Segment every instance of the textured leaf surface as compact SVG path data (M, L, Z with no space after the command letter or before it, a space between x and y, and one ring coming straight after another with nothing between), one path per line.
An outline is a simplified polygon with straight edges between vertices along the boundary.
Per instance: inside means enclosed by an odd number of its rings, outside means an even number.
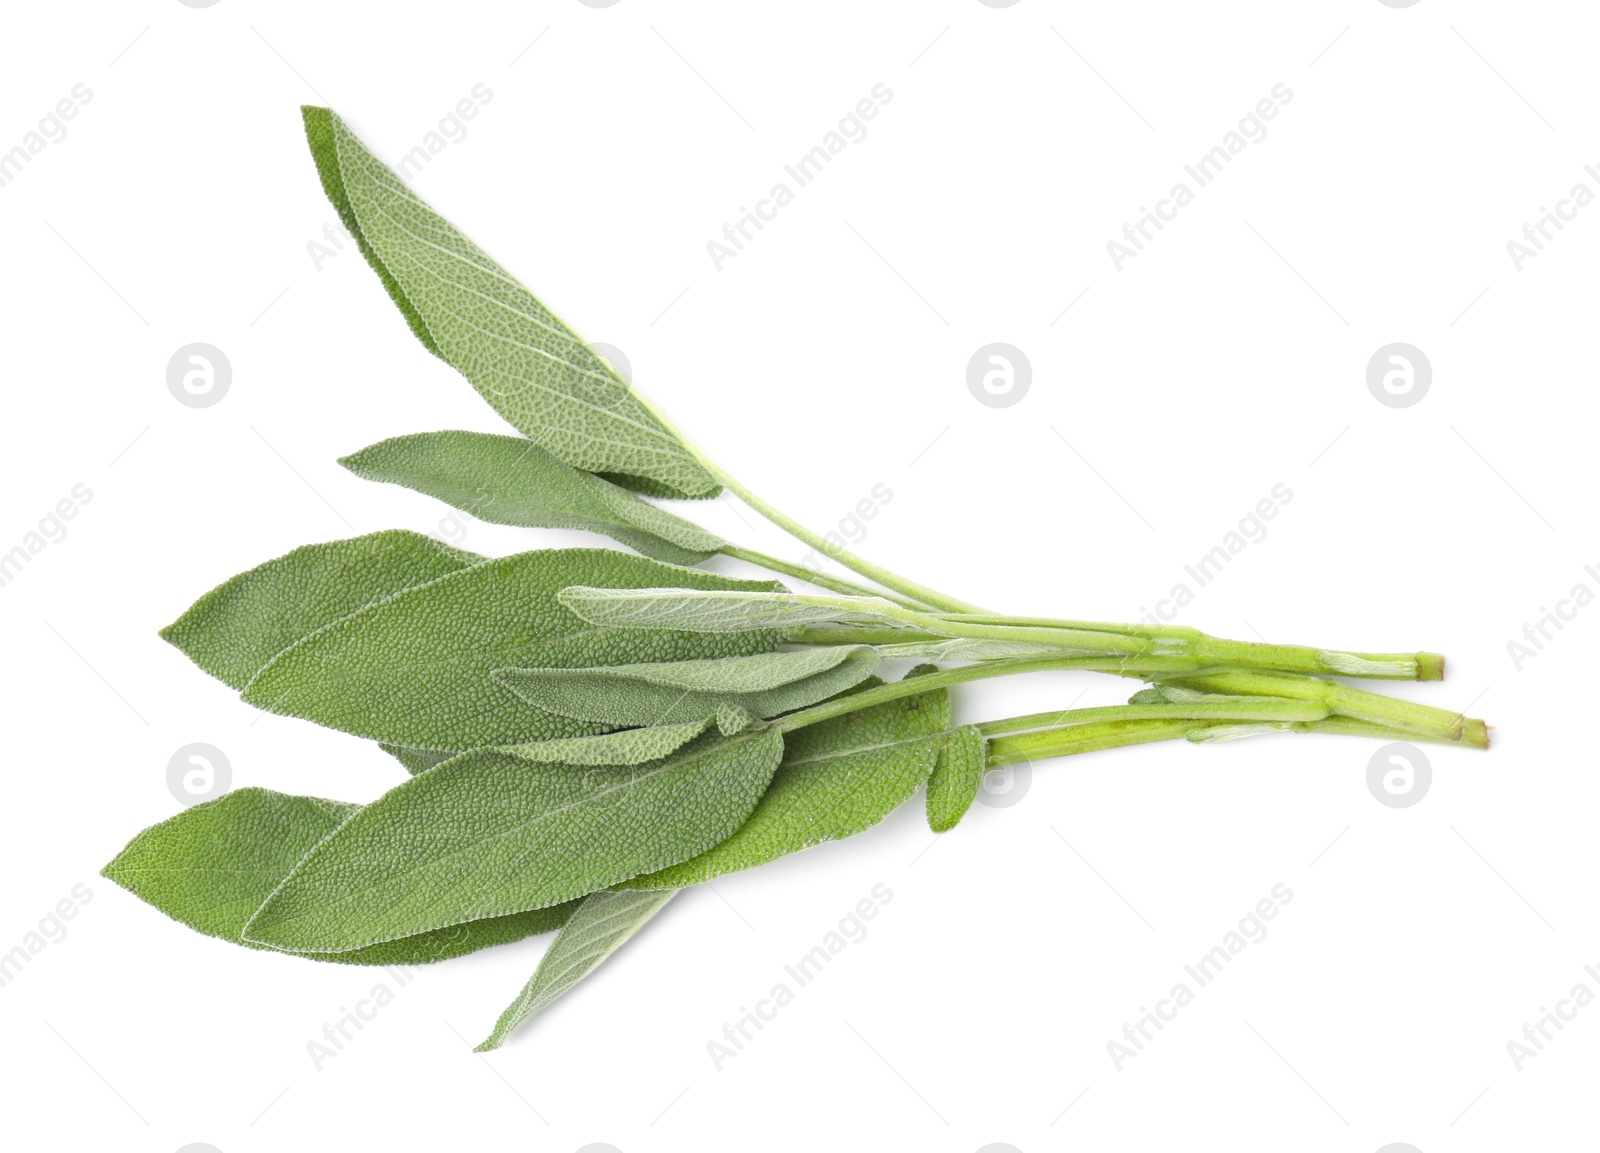
M724 546L721 539L594 474L570 466L526 438L461 431L443 431L402 436L381 442L340 460L343 466L364 479L399 484L430 495L485 521L516 526L579 529L603 534L655 559L684 566L701 562Z
M304 546L233 577L197 600L177 621L161 630L160 636L184 652L198 667L239 690L277 653L318 628L396 592L477 563L484 558L449 547L421 534L398 529L348 539Z
M990 660L1052 653L1060 650L1024 642L970 638L949 638L951 639L905 642L878 646L879 653L884 659L915 658L944 662Z
M634 934L676 894L672 889L646 892L597 892L583 899L576 912L545 952L534 974L514 1002L503 1012L489 1036L474 1051L482 1052L498 1048L514 1030L543 1011L592 972Z
M632 889L681 888L764 863L825 842L848 837L872 827L915 793L931 773L949 724L949 696L944 689L871 707L788 733L783 761L769 788L750 817L732 836L700 855L625 883L620 887Z
M934 832L944 832L958 824L975 799L987 769L987 740L976 726L968 725L953 731L942 749L928 782L925 803L928 824Z
M182 924L210 936L262 950L265 946L242 939L243 925L304 855L360 806L247 787L191 808L138 834L104 870L102 874ZM355 964L415 964L444 959L558 928L577 906L568 904L458 925L344 953L312 955L313 959Z
M707 593L680 588L607 588L575 586L561 592L561 602L585 620L596 624L641 629L669 629L711 633L725 633L825 623L867 624L882 627L904 627L904 623L891 615L898 609L889 601L875 597L818 597L785 592L729 592Z
M363 145L338 116L323 108L305 110L308 139L326 191L412 328L427 347L462 373L507 421L562 460L587 471L613 475L619 482L661 495L715 496L720 487L688 451L630 391L626 382L568 326L471 241L413 193Z
M640 766L592 767L534 763L492 748L470 751L398 786L357 813L307 855L246 925L248 939L298 951L343 951L466 922L559 904L701 853L734 832L755 807L782 755L783 739L773 731L751 731L732 738L706 737L664 760Z
M775 582L738 581L604 549L571 549L528 552L488 561L404 591L314 632L275 657L247 686L243 699L259 707L413 749L461 749L598 733L598 726L555 715L528 704L488 674L510 666L577 668L643 659L670 660L744 654L772 648L780 638L775 632L717 637L688 633L630 633L586 623L558 603L557 592L579 579L617 586L657 585L671 580L695 589L772 588Z
M579 766L598 765L636 765L668 756L705 731L711 720L707 718L688 723L633 729L598 736L558 739L505 747L502 751L531 761Z
M456 755L455 751L443 750L417 749L380 742L380 747L398 760L411 776L426 771Z
M871 675L880 658L868 645L838 647L681 662L624 665L584 670L508 669L497 672L495 677L534 706L568 717L613 725L648 726L681 723L715 716L721 708L734 705L762 719L821 701L855 685Z

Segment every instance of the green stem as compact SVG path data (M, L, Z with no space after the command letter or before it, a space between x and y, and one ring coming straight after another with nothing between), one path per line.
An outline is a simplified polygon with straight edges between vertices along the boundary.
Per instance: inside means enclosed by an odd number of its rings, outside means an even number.
M782 734L820 722L908 696L917 695L955 684L1032 671L1067 670L1110 672L1136 676L1176 676L1193 670L1193 662L1182 658L1117 658L1073 656L1044 656L996 660L960 666L902 680L843 696L775 719L771 724Z
M1225 670L1194 676L1155 679L1193 689L1230 694L1263 695L1317 701L1339 715L1439 740L1481 748L1488 748L1488 726L1481 720L1440 709L1368 692L1322 679L1245 670Z
M725 543L720 552L724 555L846 595L882 597L909 609L921 609L920 604L892 593L870 588L756 551Z
M988 766L994 768L1026 761L1032 761L1183 737L1203 741L1207 733L1236 727L1225 723L1210 723L1176 719L1172 720L1129 720L1071 726L1066 728L991 738L989 742ZM1330 717L1322 720L1278 723L1270 726L1272 731L1353 735L1385 739L1417 739L1417 735L1398 729L1340 717Z
M932 608L950 612L983 612L979 607L938 592L871 562L829 541L765 501L721 467L680 430L640 392L631 391L633 398L670 432L707 472L759 514L797 539L867 579Z
M1076 633L1091 632L1176 641L1195 645L1207 663L1276 669L1283 671L1380 679L1441 680L1445 658L1435 653L1366 653L1301 646L1234 641L1213 637L1193 627L1177 625L1126 624L1033 617L1014 617L995 614L933 614L940 620L976 625L1054 629Z
M1130 720L1173 720L1232 722L1304 721L1322 720L1330 714L1327 706L1319 702L1261 697L1240 696L1202 701L1155 704L1130 704L1039 713L982 723L977 726L985 736L998 736L1089 722L1106 722Z

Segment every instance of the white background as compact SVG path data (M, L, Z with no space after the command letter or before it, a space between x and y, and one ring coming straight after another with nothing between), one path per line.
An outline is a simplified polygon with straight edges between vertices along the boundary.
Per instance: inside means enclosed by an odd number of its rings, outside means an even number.
M1600 963L1593 756L1584 743L1600 610L1586 610L1519 672L1505 646L1600 561L1592 528L1594 266L1600 211L1584 212L1518 272L1505 247L1600 160L1593 87L1594 13L1579 3L1070 4L650 3L340 4L146 1L10 7L6 17L0 150L15 144L80 81L94 97L0 194L5 375L0 552L82 483L94 497L0 595L9 773L0 820L0 952L82 882L94 897L0 994L0 1094L15 1147L30 1128L65 1148L273 1150L363 1146L653 1150L1294 1148L1304 1150L1575 1148L1592 1135L1600 1009L1586 1009L1518 1072L1505 1045ZM1016 805L984 807L932 847L916 802L871 833L686 894L576 994L486 1059L467 1052L537 964L536 940L422 970L339 1056L316 1071L305 1046L382 975L243 951L181 929L97 875L127 837L179 810L164 781L169 756L195 740L224 749L237 784L366 801L400 778L372 744L246 708L155 633L219 580L299 544L399 526L440 534L443 505L345 474L334 457L405 431L505 427L464 382L416 343L353 247L316 267L306 247L333 218L302 142L297 105L332 103L382 158L397 160L481 81L494 97L413 185L591 338L623 348L642 388L736 474L789 513L827 530L880 482L894 491L859 546L876 561L1006 611L1133 620L1280 482L1294 499L1179 618L1224 636L1449 653L1448 681L1399 691L1487 716L1497 727L1491 754L1431 748L1432 790L1413 808L1384 807L1365 784L1371 741L1283 736L1208 748L1169 744L1038 765ZM717 271L704 246L880 82L894 101L744 252ZM1105 1047L1280 882L1295 896L1255 943L1119 1073ZM856 942L720 1072L705 1047L880 882L895 896ZM1119 273L1105 247L1280 82L1294 98L1224 173ZM1126 683L1064 675L961 690L966 719L1124 699ZM167 359L192 340L223 348L235 379L216 407L186 408L166 390ZM1016 407L983 407L965 386L967 358L993 340L1024 350L1034 383ZM1416 407L1388 408L1367 390L1367 359L1392 340L1425 350L1434 384ZM796 560L806 551L726 502L684 510L737 540ZM491 554L593 539L472 524L460 544Z

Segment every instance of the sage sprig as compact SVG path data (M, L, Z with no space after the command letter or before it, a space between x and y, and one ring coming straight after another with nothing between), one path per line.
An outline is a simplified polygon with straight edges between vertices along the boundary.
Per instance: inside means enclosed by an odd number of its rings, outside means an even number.
M160 635L249 704L377 741L409 774L364 806L245 787L141 831L104 869L119 885L197 932L255 950L351 964L421 964L556 929L557 939L479 1048L492 1048L575 986L684 889L867 830L923 790L927 824L941 834L962 822L991 768L1166 740L1215 743L1270 733L1332 734L1488 747L1484 721L1359 688L1348 680L1438 680L1444 658L1428 652L1379 653L1219 639L1185 626L1112 623L988 612L839 548L784 514L716 465L551 310L386 169L332 111L307 107L302 120L323 188L411 330L429 351L457 369L521 436L448 430L388 438L340 461L357 477L404 486L494 524L591 531L627 548L543 549L488 559L400 530L305 546L234 577L202 596ZM951 691L963 683L1048 670L1095 672L1147 682L1126 704L957 723ZM860 579L822 575L724 540L645 497L707 498L726 491ZM811 586L725 576L696 567L720 554ZM925 661L897 680L888 669L905 660Z

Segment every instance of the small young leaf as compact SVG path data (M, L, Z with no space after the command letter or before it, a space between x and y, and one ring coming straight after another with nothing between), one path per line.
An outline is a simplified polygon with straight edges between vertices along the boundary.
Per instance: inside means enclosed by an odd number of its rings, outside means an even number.
M668 756L702 733L711 724L708 717L693 722L634 729L597 736L557 739L503 747L502 751L530 761L578 766L601 765L636 765ZM725 735L734 735L724 730Z
M925 801L927 821L933 832L941 833L955 827L963 817L975 799L987 769L987 740L976 726L970 725L951 731L928 781Z
M880 659L871 647L857 645L668 663L619 665L585 670L509 669L496 671L495 677L530 704L562 716L612 725L647 726L677 723L716 716L721 707L733 704L762 719L821 701L855 685L870 676Z
M949 723L949 698L944 688L920 695L899 699L799 729L786 737L785 755L771 785L747 821L733 835L702 854L621 884L624 889L677 889L750 867L829 841L842 839L871 828L916 792L933 769Z
M501 1046L511 1032L546 1009L599 966L649 920L675 895L674 889L641 893L604 891L588 895L542 957L535 973L516 999L504 1010L489 1036L474 1051L485 1052Z
M897 607L880 597L811 596L784 592L718 592L709 594L682 588L606 588L574 586L560 592L561 602L584 620L600 625L641 629L668 629L710 633L727 633L824 623L867 624L880 627L905 627L904 622L892 617Z
M703 852L731 834L750 814L782 756L783 738L767 729L724 738L709 735L665 759L641 766L593 767L535 763L492 748L470 751L399 785L353 816L305 856L245 927L247 939L298 952L341 952L452 925L559 904Z
M259 950L267 947L242 938L243 925L304 855L360 806L246 787L188 809L139 833L104 869L102 874L170 917L204 934ZM353 964L419 964L448 958L558 928L576 908L576 901L562 905L462 924L343 953L312 955L313 959Z
M672 580L692 589L767 589L776 582L739 581L605 549L570 549L527 552L488 561L409 589L324 627L277 655L245 688L244 700L268 711L297 716L383 742L419 749L463 749L597 733L600 728L530 706L488 674L511 665L575 668L624 660L666 660L747 654L772 648L781 637L774 632L715 637L685 633L627 633L591 626L559 604L555 594L579 578L620 586L656 585Z
M366 479L403 485L437 498L486 522L522 526L587 530L606 535L654 559L681 565L697 564L722 548L726 542L693 524L645 502L632 493L600 477L567 464L526 438L461 431L446 431L395 437L340 459L345 468Z
M632 395L626 382L566 324L478 247L420 199L372 155L337 115L326 109L304 109L308 140L329 197L413 330L427 347L463 374L504 419L567 463L653 495L715 497L721 488L687 447Z
M181 650L202 669L237 690L242 688L272 657L302 637L377 600L479 562L485 558L446 546L422 534L401 530L389 530L353 538L304 546L235 576L199 598L179 619L159 632L162 638Z

